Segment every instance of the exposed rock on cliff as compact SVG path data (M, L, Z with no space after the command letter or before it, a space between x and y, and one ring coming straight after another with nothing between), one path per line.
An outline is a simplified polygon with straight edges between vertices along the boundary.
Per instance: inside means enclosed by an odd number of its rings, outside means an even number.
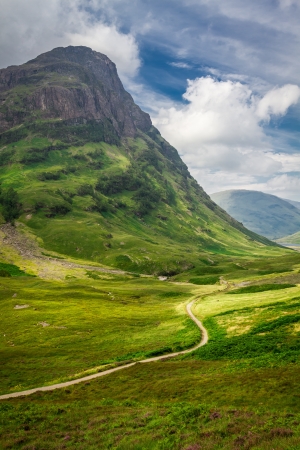
M134 102L130 94L125 91L117 73L115 64L104 55L85 47L70 47L64 48L58 48L43 54L21 66L13 66L0 70L0 133L22 124L29 124L34 122L38 119L46 120L55 119L66 121L70 124L81 124L87 121L93 121L112 127L119 137L134 137L138 129L147 132L152 126L149 115L143 112Z

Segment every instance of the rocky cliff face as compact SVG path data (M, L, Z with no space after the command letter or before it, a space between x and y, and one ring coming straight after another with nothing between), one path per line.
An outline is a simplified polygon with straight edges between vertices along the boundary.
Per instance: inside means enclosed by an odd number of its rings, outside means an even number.
M39 119L59 119L74 124L86 121L110 122L119 137L134 137L138 129L147 132L152 126L149 115L143 112L134 102L131 96L125 91L117 73L115 64L104 55L85 47L70 47L64 48L58 48L43 54L21 66L13 66L0 70L0 133L19 125L33 122Z

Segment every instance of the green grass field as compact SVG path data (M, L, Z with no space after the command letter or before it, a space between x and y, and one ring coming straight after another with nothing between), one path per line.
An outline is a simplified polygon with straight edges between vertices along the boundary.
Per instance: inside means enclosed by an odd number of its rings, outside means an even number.
M188 347L199 341L200 337L199 330L186 315L185 306L189 299L195 294L193 286L182 286L163 283L150 278L143 278L112 276L109 280L89 279L80 281L70 279L63 282L51 282L38 279L12 279L0 278L1 326L3 332L1 338L1 393L16 391L74 378L86 370L95 368L95 372L104 365L166 353ZM205 286L197 289L198 295L217 290L215 286ZM21 306L26 308L15 309Z
M299 364L300 342L300 296L299 279L300 255L292 254L281 259L257 260L215 265L220 269L218 274L196 273L196 269L163 282L153 278L124 275L102 274L75 269L66 269L64 279L58 281L29 277L1 278L1 313L3 332L1 347L1 393L5 393L74 378L102 370L106 364L114 365L190 346L199 341L199 331L185 315L185 305L192 298L198 298L193 311L203 322L209 333L209 343L191 354L155 363L140 364L100 379L47 393L38 393L29 397L0 401L1 441L2 449L55 449L59 448L86 449L175 449L189 450L210 449L300 449L300 377ZM206 284L208 277L221 276L222 283ZM194 277L206 280L202 285L185 282ZM14 310L16 304L30 307ZM251 284L237 288L241 282ZM239 290L234 296L227 294Z

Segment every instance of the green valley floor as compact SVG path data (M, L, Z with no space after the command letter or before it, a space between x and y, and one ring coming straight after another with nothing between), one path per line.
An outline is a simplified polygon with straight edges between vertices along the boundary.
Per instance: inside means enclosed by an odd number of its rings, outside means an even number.
M202 449L300 449L300 376L299 365L300 341L300 254L291 251L278 258L235 258L219 260L209 255L213 270L205 274L196 268L167 279L112 270L93 265L86 261L61 260L52 256L39 258L15 246L2 235L0 292L1 310L1 366L0 395L76 379L134 362L132 366L103 377L52 391L0 401L0 449L165 449L197 450ZM186 313L186 305L194 300L192 311L208 331L208 343L194 351L171 358L167 354L191 348L201 341L201 331ZM162 360L141 364L142 359L164 355Z

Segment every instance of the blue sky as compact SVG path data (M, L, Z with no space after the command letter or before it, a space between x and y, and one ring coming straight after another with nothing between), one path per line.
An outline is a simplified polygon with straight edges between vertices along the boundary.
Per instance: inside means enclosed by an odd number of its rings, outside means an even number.
M109 56L116 63L121 78L126 88L142 108L150 113L153 121L167 140L176 147L193 175L208 193L235 188L255 189L300 201L300 87L300 0L217 0L51 0L44 2L37 0L0 0L1 11L0 26L0 67L22 63L57 46L86 45Z

